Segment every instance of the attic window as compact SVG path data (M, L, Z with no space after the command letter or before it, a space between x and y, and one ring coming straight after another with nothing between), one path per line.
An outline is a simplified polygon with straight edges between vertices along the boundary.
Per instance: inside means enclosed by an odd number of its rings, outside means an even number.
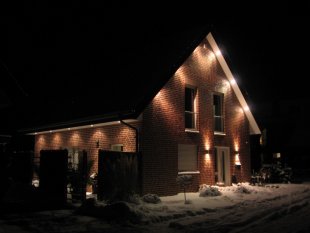
M197 129L197 115L195 103L196 101L196 95L197 91L196 88L191 87L187 86L185 89L185 128L188 129Z

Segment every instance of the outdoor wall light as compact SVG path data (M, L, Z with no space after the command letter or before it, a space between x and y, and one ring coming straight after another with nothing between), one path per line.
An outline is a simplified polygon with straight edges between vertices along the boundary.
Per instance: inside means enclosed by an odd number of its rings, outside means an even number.
M207 149L205 151L204 149L204 154L209 155L211 152L211 150Z
M203 150L203 152L204 158L207 163L210 163L210 156L211 150L207 149L205 150Z
M239 152L237 151L235 151L235 166L236 166L240 167L241 165L240 159L239 156Z

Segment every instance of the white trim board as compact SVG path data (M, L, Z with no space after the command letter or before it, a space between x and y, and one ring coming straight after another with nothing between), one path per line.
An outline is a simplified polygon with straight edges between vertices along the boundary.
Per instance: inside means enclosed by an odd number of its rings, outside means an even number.
M211 33L209 33L206 38L210 45L214 53L228 80L232 85L231 86L238 99L249 122L250 126L250 134L252 135L257 134L261 134L261 132L246 102L244 97L237 84L235 81L234 77L223 56L220 52L220 50L214 38Z

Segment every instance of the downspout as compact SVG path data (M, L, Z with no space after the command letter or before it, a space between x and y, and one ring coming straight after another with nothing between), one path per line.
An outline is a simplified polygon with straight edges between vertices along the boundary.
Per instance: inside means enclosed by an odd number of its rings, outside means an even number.
M136 138L136 151L138 162L138 194L139 192L142 196L143 190L143 179L142 175L143 171L142 164L142 158L140 153L139 144L139 130L138 128L131 125L123 121L120 116L120 123L121 123L134 130L135 130Z
M130 128L134 130L135 130L136 138L135 136L136 142L136 151L138 154L139 150L139 132L138 128L135 127L125 122L121 119L120 118L120 122Z

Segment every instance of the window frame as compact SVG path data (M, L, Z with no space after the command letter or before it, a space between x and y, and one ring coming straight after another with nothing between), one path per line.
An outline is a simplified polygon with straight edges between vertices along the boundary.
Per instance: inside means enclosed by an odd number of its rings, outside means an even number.
M188 85L185 85L184 99L184 127L186 132L198 132L198 118L197 103L197 99L198 91L197 87L190 85L186 84ZM188 89L190 89L193 93L193 98L191 99L191 103L192 111L187 110L187 103L186 96L187 98L186 91ZM185 123L187 123L187 117L190 113L191 117L191 123L192 127L186 127L189 126Z
M225 135L225 124L224 105L224 95L223 93L215 92L213 94L213 114L214 130L214 134L219 135ZM215 102L215 96L219 97L220 101L220 115L216 115ZM217 127L216 129L217 123L216 119L220 119L220 128L222 129L218 130Z

